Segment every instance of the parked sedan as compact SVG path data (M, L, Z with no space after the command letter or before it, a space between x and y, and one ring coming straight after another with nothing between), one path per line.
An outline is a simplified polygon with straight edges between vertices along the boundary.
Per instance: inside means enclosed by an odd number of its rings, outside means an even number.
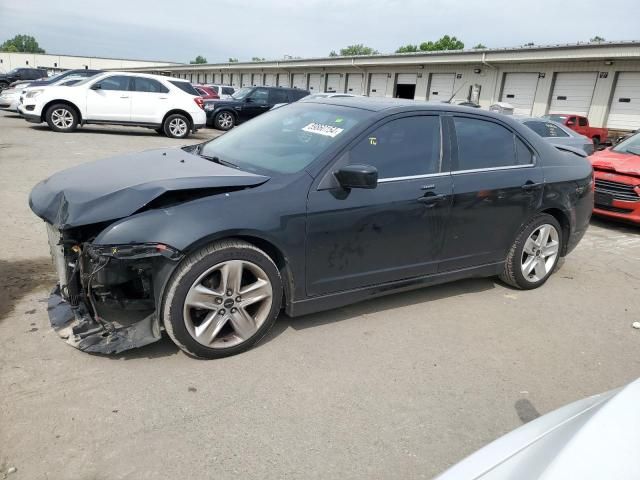
M595 179L595 198L594 213L598 215L640 224L640 133L624 140L615 146L595 153L590 158L594 169Z
M275 104L286 104L294 102L310 94L306 90L278 87L245 87L236 91L229 100L205 101L205 110L207 114L207 126L226 131L237 125L260 115L270 110Z
M583 150L588 156L594 152L594 147L593 143L590 139L555 121L542 118L514 116L514 118L522 123L534 131L549 142L555 145L567 146Z
M12 87L5 89L0 92L0 109L9 111L18 113L18 107L20 103L20 97L21 93L24 89L30 82L22 82L13 85Z
M565 480L569 479L592 480L612 479L621 480L635 480L640 478L640 463L637 452L640 439L640 380L636 380L625 387L577 401L536 419L507 434L474 453L439 476L436 480Z
M502 115L444 104L432 105L392 99L334 98L294 104L268 113L209 142L180 149L166 148L112 158L68 169L41 182L31 191L30 207L45 223L60 283L50 299L49 312L53 328L72 345L84 351L111 353L155 342L164 328L179 348L197 357L216 358L243 352L259 341L274 323L282 308L293 317L391 293L471 277L498 276L514 288L531 289L544 285L561 258L573 250L587 229L593 204L592 169L586 157L557 150L525 126Z

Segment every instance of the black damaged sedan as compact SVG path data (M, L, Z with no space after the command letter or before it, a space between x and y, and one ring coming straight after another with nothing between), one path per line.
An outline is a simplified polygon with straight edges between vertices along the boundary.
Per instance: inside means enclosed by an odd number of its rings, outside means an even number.
M526 127L502 115L448 105L359 98L337 98L293 104L268 113L208 143L176 149L161 149L107 159L62 171L37 185L29 197L32 210L45 221L59 283L50 297L49 314L54 329L73 346L88 352L115 353L157 341L163 329L180 348L196 357L217 358L249 349L265 335L282 309L291 317L332 308L380 295L470 277L498 276L513 287L530 290L545 283L561 258L574 248L587 229L593 204L593 170L581 151L551 146Z

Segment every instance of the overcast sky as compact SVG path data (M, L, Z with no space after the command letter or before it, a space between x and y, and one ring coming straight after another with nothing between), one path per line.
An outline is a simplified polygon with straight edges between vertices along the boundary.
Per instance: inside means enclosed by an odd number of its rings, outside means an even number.
M363 43L384 53L392 52L400 45L438 39L444 34L455 35L469 47L482 43L489 47L517 46L530 42L537 44L569 43L588 40L596 34L611 40L640 40L640 0L632 0L456 0L164 0L0 0L0 42L21 33L32 34L49 53L187 62L197 55L204 55L209 62L225 61L232 56L247 61L253 56L275 59L288 55L305 57L320 56L354 43Z

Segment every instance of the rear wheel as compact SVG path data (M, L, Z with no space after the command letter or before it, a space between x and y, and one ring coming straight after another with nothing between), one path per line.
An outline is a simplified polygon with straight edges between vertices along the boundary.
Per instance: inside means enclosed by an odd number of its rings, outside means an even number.
M204 358L218 358L236 354L251 348L265 335L274 323L280 310L283 289L280 274L275 264L265 253L249 243L237 240L225 240L205 247L186 258L171 279L163 304L163 317L165 329L173 341L183 350L193 356Z
M189 134L190 126L190 122L184 115L180 114L172 114L167 117L164 122L163 127L163 131L165 135L171 138L186 138Z
M560 257L560 253L563 240L561 227L558 222L553 216L546 214L539 214L525 226L516 239L507 256L503 273L500 276L501 280L516 288L525 289L535 289L545 283L554 270Z
M72 107L66 104L53 104L47 111L45 115L46 122L52 130L65 133L74 131L78 124L79 119L76 110Z
M235 120L234 116L231 112L223 111L216 114L214 120L214 127L220 130L227 131L231 129L235 125Z
M596 137L598 136L592 138L592 139L595 151L596 150L600 147L601 142L600 137Z

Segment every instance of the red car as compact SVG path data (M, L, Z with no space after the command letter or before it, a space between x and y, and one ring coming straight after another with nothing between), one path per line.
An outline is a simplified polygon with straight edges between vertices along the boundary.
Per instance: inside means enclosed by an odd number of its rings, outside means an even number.
M218 94L215 90L210 87L199 85L194 85L194 88L199 92L201 97L205 100L213 100L218 99L220 98Z
M594 213L600 215L628 221L640 224L640 133L624 140L614 147L595 153L590 157L594 171L595 181L595 188Z
M544 117L562 124L575 131L576 132L589 138L593 141L594 147L598 147L599 145L607 142L609 133L607 128L592 127L589 123L588 117L574 114L551 114Z

